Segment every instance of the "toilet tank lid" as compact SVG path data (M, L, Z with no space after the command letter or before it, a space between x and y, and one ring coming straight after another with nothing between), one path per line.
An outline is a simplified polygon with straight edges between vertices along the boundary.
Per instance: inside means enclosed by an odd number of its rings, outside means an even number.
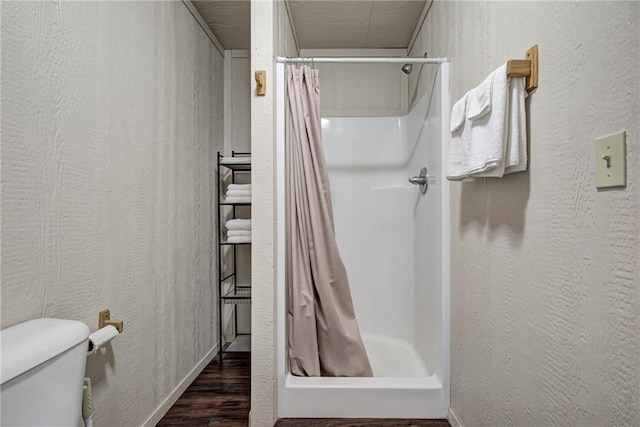
M0 331L0 376L2 384L43 363L55 357L87 339L90 332L86 324L78 321L47 318L40 318L18 324Z

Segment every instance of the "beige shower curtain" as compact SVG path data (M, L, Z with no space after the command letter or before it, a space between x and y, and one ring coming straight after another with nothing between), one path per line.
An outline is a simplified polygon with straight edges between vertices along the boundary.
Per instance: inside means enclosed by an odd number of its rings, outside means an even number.
M373 376L355 317L346 270L340 256L335 238L329 182L323 153L319 107L319 87L318 72L305 65L298 67L289 64L287 75L288 103L286 122L286 200L288 237L287 241L288 331L290 368L292 373L299 376Z

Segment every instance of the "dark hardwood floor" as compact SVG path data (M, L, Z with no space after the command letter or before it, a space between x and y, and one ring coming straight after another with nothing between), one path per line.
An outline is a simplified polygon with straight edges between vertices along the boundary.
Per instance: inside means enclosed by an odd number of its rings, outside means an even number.
M222 364L219 363L217 357L207 366L182 395L157 426L224 427L234 427L247 426L250 406L250 353L226 353Z
M210 363L182 395L157 426L221 427L234 427L247 426L250 406L250 353L227 353L221 365L217 357ZM450 427L448 420L376 419L292 419L279 419L276 427L423 427Z
M293 418L289 419L279 419L275 427L366 427L451 427L447 420L400 419L296 419Z

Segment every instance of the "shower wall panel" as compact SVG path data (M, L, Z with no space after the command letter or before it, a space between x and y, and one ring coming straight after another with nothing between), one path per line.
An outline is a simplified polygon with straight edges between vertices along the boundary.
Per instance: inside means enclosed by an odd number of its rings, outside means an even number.
M428 193L417 199L411 211L415 219L413 256L415 257L414 272L416 278L414 306L415 316L415 345L420 355L429 367L436 372L442 372L441 346L433 343L441 343L443 339L442 317L443 313L443 229L443 206L448 206L448 200L442 200L448 193L448 183L444 178L442 164L443 144L441 144L443 127L443 114L447 113L442 106L442 85L437 81L442 78L441 72L436 72L428 91L414 107L408 117L408 137L411 153L409 170L411 175L417 175L422 167L427 167L429 178Z
M448 205L448 184L442 177L443 148L442 137L444 115L449 114L443 106L442 86L443 72L436 72L428 91L405 117L326 117L322 119L323 141L333 197L336 238L349 275L355 310L363 336L401 340L414 347L429 372L441 373L443 368L443 272L447 267L443 250L443 208ZM429 171L429 191L422 196L417 186L409 184L408 178L418 174L423 166Z
M321 113L323 117L335 116L340 117L364 117L397 116L406 114L408 102L408 76L400 71L401 64L374 64L317 63L312 66L319 70L321 89ZM348 56L387 57L392 56L401 57L406 55L406 49L302 49L300 53L302 57L341 57Z
M323 140L333 200L336 236L339 248L348 272L356 314L363 335L384 335L414 342L414 227L413 208L417 189L407 183L407 161L409 153L406 141L406 118L390 117L374 118L323 118Z

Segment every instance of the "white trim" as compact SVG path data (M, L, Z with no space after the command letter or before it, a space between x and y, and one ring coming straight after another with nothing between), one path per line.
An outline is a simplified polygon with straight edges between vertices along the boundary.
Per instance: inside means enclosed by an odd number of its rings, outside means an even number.
M276 272L275 245L276 241L275 216L276 208L274 199L275 183L275 94L268 84L266 96L258 96L251 89L251 126L252 180L253 191L251 212L252 220L251 274L252 280L251 324L252 334L251 369L251 409L248 423L253 426L273 426L277 418L277 400L275 384L277 380L276 351L275 345L276 339L276 297L275 286ZM275 70L274 51L276 26L274 0L251 0L251 75L257 70L266 70L272 77ZM254 76L246 76L249 80Z
M276 64L276 78L274 83L276 96L275 106L276 110L276 222L276 234L277 238L276 245L277 262L276 267L276 338L277 388L278 416L282 416L285 412L285 401L287 369L286 352L286 286L285 282L286 256L285 244L286 240L285 185L285 72L285 64Z
M450 224L450 187L449 182L445 177L448 160L448 151L450 140L449 128L451 107L449 89L449 63L444 63L439 66L442 119L441 125L442 139L441 159L442 177L442 193L441 198L442 208L442 241L441 245L442 255L442 311L443 315L442 324L442 357L443 365L442 369L443 397L445 408L450 406L450 377L451 322L450 275L451 264L450 241L451 237Z
M410 54L411 51L419 34L422 30L424 22L433 3L433 0L429 0L425 5L422 11L407 48L407 52Z
M145 427L153 427L160 421L178 399L197 377L217 354L218 352L218 344L216 344L198 363L189 373L174 389L171 393L141 426Z
M204 20L193 3L189 0L182 0L182 3L185 5L196 21L216 48L220 54L224 56L225 51L222 45L216 37L208 25Z
M451 407L449 407L448 412L448 420L452 427L464 427L463 425Z

